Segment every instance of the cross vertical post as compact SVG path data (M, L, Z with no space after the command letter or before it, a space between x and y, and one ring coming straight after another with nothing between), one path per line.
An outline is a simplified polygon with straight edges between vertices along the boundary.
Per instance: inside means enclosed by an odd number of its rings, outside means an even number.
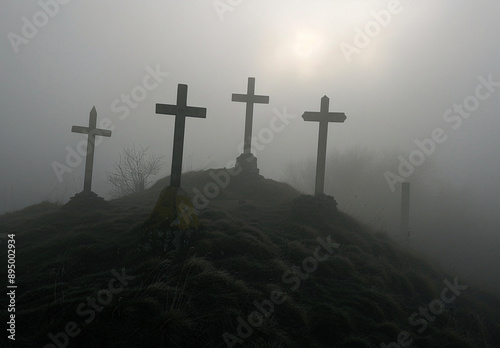
M175 115L175 121L174 138L171 173L171 180L170 185L171 187L180 188L181 180L183 154L185 127L185 123L186 117L206 118L206 108L191 107L187 105L187 96L188 86L184 84L179 84L177 94L177 105L160 104L156 104L156 113L158 114Z
M328 125L328 121L322 120L319 124L318 147L317 157L316 176L315 195L318 195L324 192L325 173L326 167L326 153L327 147ZM323 97L321 101L321 114L327 114L329 110L329 100L327 97Z
M310 121L319 122L318 150L317 155L316 177L315 186L315 195L318 196L324 193L325 176L326 166L326 152L327 148L328 126L329 122L336 122L343 123L346 119L346 115L343 113L329 112L329 98L325 95L321 100L321 107L320 112L305 112L302 117L306 121Z
M106 130L96 128L97 124L97 114L95 105L90 112L89 121L89 127L73 126L72 128L72 132L86 134L88 135L87 140L87 147L86 160L84 182L84 188L83 192L89 193L91 192L92 180L93 167L95 147L95 137L98 136L111 137L112 131Z
M184 115L177 114L175 119L174 132L174 138L172 159L171 176L171 187L180 187L181 179L182 168L185 126L186 119ZM187 85L178 85L177 103L177 107L182 108L186 107L187 101Z

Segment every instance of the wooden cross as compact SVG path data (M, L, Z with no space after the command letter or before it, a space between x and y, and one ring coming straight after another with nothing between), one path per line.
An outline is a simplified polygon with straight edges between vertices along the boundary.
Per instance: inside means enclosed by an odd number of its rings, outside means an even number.
M173 187L179 188L181 182L182 164L184 140L185 128L185 123L186 117L206 118L206 108L203 108L187 106L187 96L188 86L183 84L179 84L177 94L177 105L160 104L156 104L156 114L173 115L175 116L174 140L173 151L171 173L171 179L170 186Z
M254 104L258 103L263 104L269 104L269 96L255 95L255 78L249 76L248 83L247 94L232 94L232 102L242 102L246 103L246 119L245 123L244 146L244 154L251 154L251 146L252 130L253 118Z
M88 135L87 142L87 148L86 161L84 181L84 188L83 192L91 192L92 177L93 169L94 154L95 144L95 137L98 136L111 137L112 132L108 130L98 129L96 128L97 122L97 114L95 105L90 112L89 123L89 127L76 126L72 126L72 132L86 134Z
M329 98L325 95L321 100L321 112L305 112L302 116L305 121L310 121L319 122L319 135L318 144L317 165L316 172L315 195L318 196L324 193L325 172L326 164L326 152L327 146L328 124L330 122L338 122L343 123L347 118L345 113L329 112Z

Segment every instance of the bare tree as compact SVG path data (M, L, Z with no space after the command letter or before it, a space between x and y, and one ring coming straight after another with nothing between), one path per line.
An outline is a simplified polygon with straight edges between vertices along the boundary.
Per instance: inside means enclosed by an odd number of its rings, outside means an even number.
M163 157L146 153L150 147L141 147L138 151L134 145L130 147L123 147L119 162L114 164L114 171L106 174L108 182L112 184L113 188L110 193L115 198L146 190L150 186L149 178L159 173L160 169L164 164Z
M316 166L315 161L311 158L307 159L292 161L287 162L284 169L285 173L284 180L301 192L313 192L315 183L315 170Z

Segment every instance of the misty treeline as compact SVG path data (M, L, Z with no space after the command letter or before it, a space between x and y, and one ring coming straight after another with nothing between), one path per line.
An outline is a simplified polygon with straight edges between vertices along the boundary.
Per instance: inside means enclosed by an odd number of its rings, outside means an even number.
M499 219L495 217L488 221L479 217L473 206L472 195L467 187L456 186L440 176L438 166L430 158L406 180L411 186L410 213L410 233L400 231L401 184L397 185L397 189L392 192L384 176L387 168L397 168L399 161L396 153L383 155L369 149L357 147L334 153L328 157L325 184L325 193L334 196L340 210L356 218L376 230L386 231L404 246L422 252L451 272L456 272L473 281L500 289L500 281L496 270L500 264L500 255L496 251L500 246L498 241ZM312 158L286 163L284 180L304 193L311 194L314 190L316 160ZM485 274L478 274L477 269L484 269Z

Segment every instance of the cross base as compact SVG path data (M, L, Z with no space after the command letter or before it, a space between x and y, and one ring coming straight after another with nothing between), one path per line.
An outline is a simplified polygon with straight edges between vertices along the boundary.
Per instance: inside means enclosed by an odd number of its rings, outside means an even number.
M70 201L63 206L63 209L71 209L75 210L86 209L86 210L93 209L101 209L107 206L107 202L103 198L99 196L95 193L91 191L83 191L70 198Z
M168 186L162 190L155 206L151 214L143 225L145 227L164 230L169 229L173 229L186 230L190 228L195 228L199 227L199 222L192 203L186 191L181 188L179 188Z
M236 160L236 168L241 168L243 172L249 174L257 175L259 174L259 170L257 166L257 159L254 155L250 153L251 154L241 154Z
M168 186L162 190L155 206L152 212L141 228L142 239L139 251L161 251L165 253L173 255L179 251L183 245L187 244L192 234L200 225L199 221L192 203L186 191L181 188Z

